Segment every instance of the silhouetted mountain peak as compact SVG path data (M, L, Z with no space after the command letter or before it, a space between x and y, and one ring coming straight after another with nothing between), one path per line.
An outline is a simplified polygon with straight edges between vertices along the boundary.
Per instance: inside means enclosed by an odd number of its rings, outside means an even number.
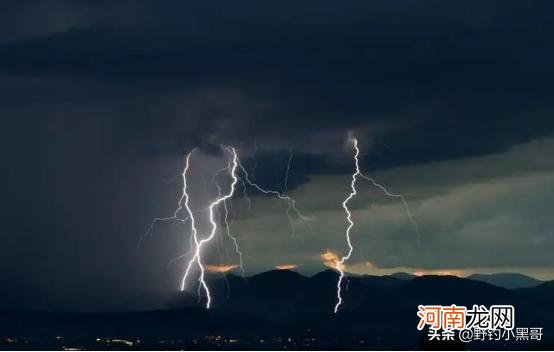
M419 304L447 305L456 304L470 307L475 304L510 304L516 306L522 317L531 323L549 330L554 324L554 314L544 314L545 307L550 307L554 289L554 281L546 282L536 287L511 290L491 285L487 283L453 276L427 275L406 281L388 276L349 276L344 282L343 301L338 314L333 314L333 309L337 301L336 288L338 273L329 269L318 273L309 278L289 270L274 270L245 278L231 273L211 275L209 285L212 296L212 310L204 309L205 298L197 296L196 290L189 292L180 292L180 300L175 302L175 309L163 311L77 315L65 313L0 312L0 327L4 333L52 336L71 334L97 336L119 336L126 334L133 336L150 337L156 341L170 337L182 338L184 333L196 337L215 333L229 336L248 335L253 331L273 334L277 336L302 334L309 330L312 338L323 339L329 336L371 336L374 341L383 338L383 327L394 327L394 335L389 335L389 343L397 342L398 331L415 339L415 312Z
M409 273L403 272L397 272L387 276L402 280L407 281L411 280L417 277L418 276Z
M523 288L534 287L540 285L543 281L518 273L497 273L493 274L474 274L466 278L469 279L488 283L493 285L510 289L517 288Z
M279 280L300 280L304 281L308 279L308 278L302 275L295 271L289 270L279 270L275 269L277 270L272 270L260 273L253 276L248 279L252 282L257 282Z
M327 269L317 273L312 276L311 275L311 279L316 280L324 278L338 278L339 274L336 270L331 269Z
M554 291L554 280L550 281L547 281L543 283L536 287L540 288L539 287L543 289L553 289Z
M425 282L425 281L429 282L438 281L463 281L466 279L457 276L451 275L424 275L420 276L413 277L413 281Z

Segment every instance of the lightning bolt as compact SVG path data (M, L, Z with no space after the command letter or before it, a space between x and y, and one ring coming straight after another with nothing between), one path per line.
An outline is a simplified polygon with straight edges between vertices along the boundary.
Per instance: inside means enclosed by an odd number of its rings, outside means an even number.
M292 149L291 147L289 150L289 155L287 163L284 181L284 185L285 189L284 194L288 193L288 182L290 170L291 163L293 158L293 154Z
M242 186L242 193L250 205L250 200L245 189L249 186L264 194L274 196L281 200L286 201L288 205L287 214L293 233L295 232L295 226L291 213L293 212L301 219L309 223L309 219L303 215L296 206L296 202L292 197L277 191L265 189L258 184L251 180L250 176L240 161L237 151L232 146L228 146L224 149L229 155L227 166L217 170L211 178L219 191L217 197L208 207L197 211L203 213L207 211L209 215L209 222L212 230L204 237L200 236L197 226L196 212L190 207L190 196L188 192L188 173L193 155L197 148L192 149L186 156L185 165L181 174L183 185L177 208L172 216L155 218L146 232L139 241L139 245L145 237L152 233L156 224L162 221L177 221L181 223L190 223L191 231L189 239L190 245L188 252L172 259L169 263L168 268L177 261L185 258L189 258L185 271L181 280L180 288L181 292L187 288L192 269L197 266L200 272L198 279L198 295L200 300L203 290L206 296L206 309L210 308L212 300L210 291L205 279L205 269L202 258L203 249L217 235L219 228L215 218L215 213L222 206L224 229L226 236L231 239L240 261L240 269L244 278L243 254L239 247L237 239L231 232L228 202L234 196L239 182ZM222 188L217 181L218 175L226 171L232 179L229 191L222 195ZM288 189L288 179L292 157L292 149L289 154L285 178L285 189ZM239 170L244 176L239 177ZM186 212L186 217L180 213Z
M242 277L246 277L245 276L243 261L243 254L239 247L238 242L236 237L231 234L229 216L229 212L227 204L227 200L223 201L224 210L224 214L223 218L225 226L225 231L226 235L230 238L234 245L235 251L239 257L239 266L241 273ZM226 168L223 168L216 171L212 178L218 189L218 196L221 196L221 186L217 183L216 178L218 174L224 171L232 172L231 159ZM246 194L244 182L240 179L237 180L241 183L243 189L243 193L250 205L250 200Z
M159 222L170 221L176 221L180 223L184 224L188 221L188 217L186 217L182 219L178 217L178 212L181 210L177 210L175 214L173 216L169 217L160 217L154 218L150 225L148 229L140 238L137 245L137 249L141 247L142 243L148 236L154 232L155 225Z
M277 191L273 190L269 190L262 187L258 184L252 181L248 173L244 167L239 160L238 165L244 175L244 182L258 191L266 195L271 195L275 196L279 199L287 202L288 206L286 213L288 219L291 227L292 236L294 236L296 232L296 227L294 223L293 219L291 215L291 210L302 220L306 222L311 229L310 219L302 214L296 206L296 200L287 195Z
M150 225L147 230L140 238L136 247L139 248L144 240L153 232L155 227L158 222L172 221L176 221L185 224L190 219L188 215L183 218L179 218L179 214L183 209L183 201L186 197L186 170L188 170L189 159L191 155L196 149L195 147L187 156L185 162L185 167L184 171L180 175L183 180L183 188L180 199L178 201L178 205L172 216L166 217L157 217L153 219ZM187 254L185 254L173 259L169 262L168 267L175 261L180 259ZM171 182L177 179L178 175L170 179L163 182ZM220 170L216 171L220 173Z
M403 204L404 208L417 236L417 243L420 244L420 234L418 225L404 196L402 195L393 193L370 177L362 173L359 166L359 157L360 151L358 146L358 142L356 138L351 138L355 152L354 157L355 171L352 175L351 186L351 191L347 197L342 203L342 206L346 214L346 218L348 223L345 234L348 250L347 254L340 259L336 264L336 268L339 272L339 278L337 284L337 302L334 308L334 313L337 313L343 301L342 296L342 282L345 277L344 267L345 263L351 256L354 248L353 247L350 236L350 232L354 225L351 212L348 206L349 201L357 195L356 183L358 177L362 178L368 181L375 187L382 191L386 195L391 198L400 199Z
M171 221L176 221L180 223L185 224L189 220L189 216L180 219L179 214L182 210L182 202L184 198L184 192L178 202L178 207L174 212L172 216L166 217L157 217L153 219L148 229L140 238L137 245L139 249L142 243L154 230L155 226L158 222Z
M144 239L150 235L154 230L155 226L158 222L171 221L176 221L185 224L188 220L192 220L191 226L193 231L196 231L193 214L191 210L187 208L188 215L183 218L178 217L183 208L183 200L187 199L188 196L187 191L186 174L189 167L190 158L196 149L195 147L185 158L185 167L180 176L183 181L183 186L181 195L178 201L178 205L172 216L166 217L160 217L154 218L146 232L140 237L137 247L140 247ZM192 235L189 239L190 244L190 248L188 252L171 259L167 265L168 269L176 262L186 257L192 253L194 244ZM177 178L177 176L170 180L172 181Z
M201 211L208 211L211 230L207 237L199 238L194 211L190 208L190 196L188 192L187 174L190 166L190 158L197 148L195 148L188 153L185 160L185 166L181 175L183 182L182 192L177 207L172 216L155 218L150 225L147 232L140 238L139 245L145 237L152 233L157 222L171 220L183 223L191 222L190 248L189 252L173 259L168 266L175 262L192 254L181 281L181 291L185 290L192 269L196 264L200 271L198 282L198 294L200 299L202 289L206 295L206 309L210 308L212 299L208 286L205 280L205 270L202 260L202 248L213 239L218 232L218 225L215 219L215 212L223 204L223 218L225 233L233 243L240 260L240 270L244 277L243 256L238 244L237 238L232 235L230 228L229 211L227 202L233 197L238 183L242 185L244 196L250 204L246 189L247 185L266 195L275 196L279 199L287 202L288 206L286 214L288 218L293 236L296 230L291 212L295 213L298 218L306 222L311 229L310 219L302 214L296 206L296 201L288 195L288 178L293 155L290 149L284 181L285 191L281 192L266 189L254 182L249 174L241 163L236 150L229 146L224 149L230 156L227 166L216 171L212 178L218 189L218 196L209 206ZM347 253L336 262L336 268L339 273L337 285L337 302L334 308L336 314L343 302L342 293L342 283L346 279L345 264L352 254L354 249L351 240L350 233L355 224L348 203L358 194L356 186L358 178L365 179L389 197L401 200L408 217L414 228L419 242L419 232L418 225L403 195L393 193L370 177L360 172L359 159L360 152L357 138L351 138L355 150L354 157L355 171L352 175L350 186L351 191L342 203L348 225L345 231L345 235L348 249ZM227 172L232 179L229 191L222 196L222 189L216 179L221 172ZM184 210L188 213L184 218L179 215ZM243 177L239 177L238 171L243 173Z
M395 198L400 199L403 205L404 209L411 224L416 234L416 238L418 246L420 243L420 235L419 226L415 219L406 199L402 194L396 194L391 192L383 186L375 181L374 179L360 172L359 175L360 177L369 181L374 186L382 191L386 195L391 198Z
M342 303L342 294L341 290L342 282L345 277L345 274L343 268L345 262L349 259L353 252L353 248L350 237L350 232L354 225L352 218L352 215L348 207L349 202L357 193L356 184L357 178L360 174L359 163L359 154L358 141L353 138L353 143L355 150L354 161L355 159L355 171L352 175L351 184L351 191L346 199L342 202L342 206L346 214L347 221L348 223L345 234L348 247L348 253L340 259L336 264L336 268L339 272L339 278L337 284L337 302L334 308L334 313L337 313L339 308Z
M214 218L215 211L219 205L223 204L232 197L235 191L235 187L239 180L236 173L239 163L237 154L234 148L228 146L227 150L232 155L232 165L230 170L230 174L232 181L229 192L222 196L218 196L218 198L209 205L209 219L211 226L211 233L206 237L199 240L198 232L195 226L195 222L194 215L190 207L189 202L190 197L187 191L186 173L189 166L190 152L187 157L187 162L183 173L185 206L191 220L192 231L192 235L195 246L194 254L189 261L181 282L181 291L185 290L190 271L195 263L199 266L200 274L198 280L206 295L206 308L209 309L211 305L211 294L205 280L205 270L203 265L201 256L204 245L212 240L215 236L218 229L218 225Z
M242 276L245 277L245 275L243 263L243 254L239 247L238 243L237 238L232 235L230 229L230 225L228 217L229 212L228 211L227 202L225 201L223 202L224 208L224 220L226 232L227 237L229 237L233 243L234 245L235 250L239 257L239 266Z

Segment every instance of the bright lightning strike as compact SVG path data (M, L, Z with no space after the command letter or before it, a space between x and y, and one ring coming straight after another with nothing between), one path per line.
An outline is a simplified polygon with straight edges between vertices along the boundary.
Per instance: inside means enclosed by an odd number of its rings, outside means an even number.
M233 243L235 250L238 255L239 259L239 266L242 276L245 277L244 267L243 262L243 254L239 247L238 242L236 237L231 234L230 222L229 217L229 210L227 204L227 200L223 201L224 210L224 214L223 218L225 226L225 232L228 238L230 238ZM218 196L221 196L221 186L217 183L216 178L219 173L223 171L231 172L232 168L230 159L227 167L217 170L212 179L216 185L218 189ZM243 188L243 192L246 196L245 186L243 181L239 179L241 183ZM250 202L249 197L246 201Z
M342 206L347 216L347 220L348 224L345 235L348 247L348 251L346 255L341 258L336 264L336 268L339 272L339 278L337 284L337 302L334 308L334 313L337 313L339 308L342 303L342 297L341 288L342 282L345 277L345 274L343 269L345 261L349 259L353 251L353 248L350 237L350 231L353 227L354 223L352 219L352 215L348 207L349 202L357 193L356 185L357 177L360 173L359 164L359 151L357 139L353 139L353 143L355 150L354 161L355 159L355 167L356 171L353 173L351 183L351 191L346 199L342 202Z
M300 220L309 221L307 217L303 216L296 206L296 201L285 193L266 189L251 180L251 177L241 163L236 150L229 146L224 149L230 155L227 166L216 170L212 179L218 190L217 198L206 208L200 211L209 213L210 232L204 239L199 234L195 213L190 205L190 195L188 191L188 182L187 178L192 156L197 148L188 153L185 159L185 166L181 174L183 184L178 206L172 216L155 218L152 222L147 232L141 237L141 241L152 232L157 222L166 221L177 221L183 223L190 222L191 230L189 252L171 260L168 267L175 262L184 258L189 258L184 275L181 280L180 288L182 292L187 288L192 268L197 266L200 272L198 279L198 290L199 300L204 290L206 297L206 308L210 308L212 300L210 291L205 279L205 270L210 266L205 266L202 259L203 249L215 237L219 230L215 217L216 210L222 206L223 215L222 220L226 236L231 239L240 261L240 270L244 277L243 254L239 247L237 239L231 232L228 203L234 195L240 181L242 187L243 195L250 205L250 201L246 191L247 185L264 194L275 196L281 200L286 201L288 205L287 214L293 234L295 233L295 227L291 212L295 213ZM218 175L225 172L233 179L227 194L222 195L222 188L217 181ZM290 151L285 178L285 188L288 189L288 179L292 157L292 151ZM242 177L238 176L239 171L243 173ZM182 212L187 213L183 218Z
M218 225L214 218L214 213L216 208L223 203L223 204L233 196L238 179L236 175L236 171L239 164L237 154L234 148L229 147L228 150L232 157L232 165L229 172L232 178L232 182L228 193L222 196L220 196L209 205L209 219L211 226L211 231L208 237L199 240L198 236L198 232L195 226L195 221L194 216L189 204L189 196L186 189L187 185L186 179L186 175L189 165L190 152L187 157L187 161L185 169L183 173L185 201L185 206L191 220L192 230L192 235L195 246L195 252L193 256L189 261L181 283L181 291L184 291L186 287L188 277L191 269L195 263L198 265L200 271L199 280L200 285L204 290L207 299L206 304L206 308L209 309L211 305L211 294L205 280L205 269L203 265L201 256L203 246L214 238L218 229Z
M356 183L358 177L362 178L370 182L375 187L381 190L386 196L393 198L400 199L403 205L407 215L416 232L418 245L419 244L420 238L419 228L404 196L402 195L393 193L370 177L362 173L359 166L359 155L360 151L358 146L358 142L356 138L352 138L353 146L355 150L354 158L355 164L355 171L352 175L351 186L351 191L348 196L343 202L342 205L345 211L348 224L346 230L345 234L348 247L348 253L340 259L336 264L336 268L339 272L339 278L337 284L337 302L334 308L334 313L337 313L343 301L342 296L342 282L345 277L344 266L345 268L345 262L352 256L353 248L350 236L350 232L354 225L348 204L351 199L357 195Z

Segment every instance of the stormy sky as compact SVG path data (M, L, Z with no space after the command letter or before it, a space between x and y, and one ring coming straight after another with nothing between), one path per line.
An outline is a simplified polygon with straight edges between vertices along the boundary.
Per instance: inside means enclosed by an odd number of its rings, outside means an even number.
M196 146L190 185L199 209L217 194L211 175L227 161L219 145L234 145L254 180L262 186L290 193L309 222L294 217L294 234L286 215L287 204L251 191L232 198L231 229L243 251L246 272L253 273L285 265L309 274L323 269L331 256L345 253L343 199L348 195L353 151L347 142L348 135L357 136L362 150L360 164L364 172L406 198L419 227L419 240L401 202L360 181L359 195L351 204L356 224L351 235L356 248L346 270L377 274L396 271L468 273L475 272L518 271L546 279L554 279L554 223L551 204L554 194L554 110L553 69L554 3L545 1L305 0L300 1L80 1L42 0L5 3L0 14L0 140L3 158L0 245L0 306L76 310L139 309L163 307L178 288L184 262L170 260L189 251L189 226L171 222L161 223L137 246L154 217L172 215L179 201L184 155ZM213 265L236 265L238 260L228 239L221 235L206 251L206 263ZM289 156L293 155L287 185L284 181Z

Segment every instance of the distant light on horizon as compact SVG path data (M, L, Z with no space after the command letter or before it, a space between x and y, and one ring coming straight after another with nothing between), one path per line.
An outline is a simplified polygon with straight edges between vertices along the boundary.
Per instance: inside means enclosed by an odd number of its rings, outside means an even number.
M205 269L209 272L216 273L225 273L239 267L239 265L237 264L224 264L220 265L207 265Z
M431 270L419 269L412 272L413 275L420 276L431 275L448 276L465 277L469 275L467 271L466 270L446 269L435 269Z
M338 254L334 252L329 249L326 249L325 252L321 253L320 256L325 266L335 269L337 269L339 264L340 259ZM345 269L345 265L340 263L340 267L343 271Z
M275 268L279 270L291 270L299 267L295 264L279 264L281 265L276 265Z

